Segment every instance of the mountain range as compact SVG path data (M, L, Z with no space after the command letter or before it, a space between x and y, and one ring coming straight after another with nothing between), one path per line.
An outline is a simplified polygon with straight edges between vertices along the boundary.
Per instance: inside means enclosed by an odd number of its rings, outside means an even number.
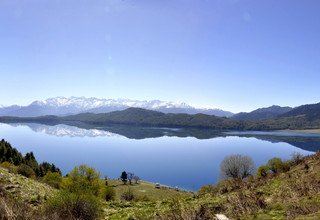
M0 117L0 122L9 123L24 123L28 122L55 125L56 124L64 124L71 125L79 123L94 126L126 125L130 126L145 127L179 128L195 128L221 130L251 130L262 131L294 129L320 129L320 103L317 104L307 105L294 108L290 111L270 119L256 120L236 120L231 118L212 116L214 115L199 114L165 113L157 111L131 107L124 110L105 113L82 113L73 115L61 116L54 116L54 115L35 117L9 117L11 116ZM279 109L277 106L275 109Z
M142 101L126 99L100 99L96 98L74 97L67 98L65 97L54 97L56 98L51 98L41 101L35 101L27 106L20 106L16 105L5 107L0 107L0 116L32 117L48 115L58 115L56 116L70 115L82 113L108 113L110 112L124 110L131 107L147 109L148 110L153 110L165 113L177 113L196 114L200 113L209 115L213 115L221 117L230 117L234 114L230 112L212 108L197 108L185 103L167 102L158 100L146 101Z
M0 122L9 123L24 123L28 122L54 125L57 124L63 124L72 125L81 123L93 126L127 125L130 126L163 127L170 128L195 128L221 130L254 130L258 131L262 130L267 131L274 130L297 129L320 129L320 103L317 104L303 105L290 110L286 107L273 106L269 108L265 108L248 113L247 117L251 115L251 120L241 120L237 119L204 114L167 113L141 108L131 107L124 110L105 113L89 113L91 112L62 116L50 115L46 116L32 117L18 117L6 116L0 117ZM252 115L257 115L261 116L253 119ZM263 115L264 119L261 118Z
M250 129L265 130L295 128L317 128L320 123L320 103L305 105L293 108L289 107L273 106L265 108L260 108L248 113L242 113L236 114L218 109L214 109L196 108L185 103L166 102L157 100L149 101L141 101L126 99L101 99L95 98L73 97L68 98L62 97L58 97L40 101L36 101L27 106L19 106L15 105L7 107L0 107L0 116L10 116L1 118L2 121L42 121L56 123L60 121L64 122L68 121L89 123L92 124L123 124L136 125L180 127L196 127L220 129ZM21 117L18 120L9 117ZM29 117L37 117L32 119Z

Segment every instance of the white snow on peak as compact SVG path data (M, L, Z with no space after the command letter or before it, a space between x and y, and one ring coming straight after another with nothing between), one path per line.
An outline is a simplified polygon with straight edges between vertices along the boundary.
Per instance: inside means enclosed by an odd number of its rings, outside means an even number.
M195 114L200 113L212 115L230 117L233 113L214 108L202 107L187 104L183 102L178 102L155 100L146 101L146 100L116 99L110 99L78 97L68 97L58 96L60 97L49 98L45 100L34 101L28 106L11 106L10 112L8 113L7 109L0 109L0 115L15 116L32 116L30 117L45 115L66 115L77 114L86 112L99 113L106 113L114 111L120 111L132 107L158 111L165 113L180 113Z
M196 108L194 107L182 102L172 102L162 101L158 100L144 101L125 99L102 99L96 98L74 97L67 98L65 97L54 97L56 98L51 98L41 101L36 101L31 104L33 105L46 106L59 108L62 107L69 107L78 108L83 110L87 110L102 107L133 107L144 108L154 110L161 108Z

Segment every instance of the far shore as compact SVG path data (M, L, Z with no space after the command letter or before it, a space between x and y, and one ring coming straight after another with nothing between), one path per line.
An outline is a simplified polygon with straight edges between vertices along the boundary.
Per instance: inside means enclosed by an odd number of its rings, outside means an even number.
M316 134L320 134L320 129L309 129L295 130L291 130L287 129L289 130L283 130L281 131L292 132L296 132L305 133Z

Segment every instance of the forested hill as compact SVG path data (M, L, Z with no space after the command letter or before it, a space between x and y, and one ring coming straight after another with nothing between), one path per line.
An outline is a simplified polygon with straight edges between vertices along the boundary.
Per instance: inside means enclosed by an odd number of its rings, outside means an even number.
M308 112L304 115L298 114L292 116L288 115L279 116L275 119L261 120L259 121L239 120L202 114L197 114L193 115L187 114L166 114L155 111L138 108L130 108L125 110L102 114L96 114L88 113L58 118L64 122L70 122L75 121L98 125L121 124L140 126L171 127L186 127L207 128L221 130L269 130L292 129L297 129L320 128L320 117L315 116L311 118Z
M201 114L189 115L191 114L175 114L169 113L167 114L155 111L138 108L129 108L122 111L117 111L109 113L101 114L97 114L87 113L70 116L60 118L64 121L78 121L93 124L103 125L112 124L140 125L145 126L170 127L198 127L218 129L222 129L224 126L224 121L229 119L209 115Z
M257 121L275 119L285 118L292 117L298 117L303 116L306 120L310 121L315 120L319 120L320 118L320 103L316 103L318 104L311 104L299 106L294 108L277 106L275 105L270 107L264 108L260 108L251 112L247 113L244 112L233 115L231 118L235 120L241 120L246 121L250 120L253 121Z
M269 107L265 108L260 108L251 112L247 113L244 113L246 112L236 114L230 118L237 120L263 120L276 118L276 117L286 113L292 110L292 108L290 107L283 107L274 105L274 106Z
M54 116L30 117L26 118L10 117L0 117L0 122L8 123L25 122L30 122L52 124L62 124L83 123L100 126L104 126L116 124L139 126L170 127L182 127L203 128L207 128L219 130L270 130L293 129L301 129L320 128L320 115L315 106L313 105L304 107L304 115L302 110L298 108L274 119L262 120L259 121L239 120L202 114L197 114L193 115L187 114L167 114L155 111L138 108L128 108L127 110L96 114L92 113L86 113L69 116L60 117Z
M303 116L307 118L309 120L319 120L320 118L320 103L315 104L304 105L294 108L293 110L281 115L281 117L292 117Z

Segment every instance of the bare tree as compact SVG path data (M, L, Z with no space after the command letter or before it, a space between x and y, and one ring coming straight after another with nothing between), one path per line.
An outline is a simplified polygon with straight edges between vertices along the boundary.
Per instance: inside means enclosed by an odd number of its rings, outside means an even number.
M132 184L132 180L134 176L134 173L132 173L128 172L127 175L128 180L130 185Z
M234 178L243 179L253 174L255 170L255 166L253 161L250 157L237 154L235 155L231 155L224 158L220 165L220 169L222 178Z
M138 176L134 176L133 179L134 180L137 185L138 183L138 182L140 179L140 177Z

